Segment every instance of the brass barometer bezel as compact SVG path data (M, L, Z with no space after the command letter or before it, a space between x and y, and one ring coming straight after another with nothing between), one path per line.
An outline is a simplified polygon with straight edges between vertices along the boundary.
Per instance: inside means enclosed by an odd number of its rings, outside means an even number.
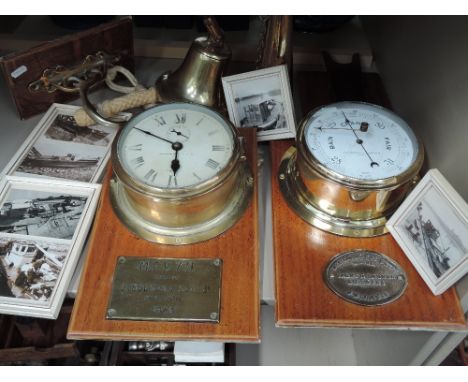
M281 160L278 177L280 189L288 204L301 218L310 224L328 232L343 236L356 237L369 237L378 236L388 232L385 226L386 222L418 179L418 174L424 161L424 149L421 142L405 121L389 110L379 106L363 102L340 102L315 108L306 115L301 122L297 131L296 142L296 148L291 148L286 152ZM389 114L400 123L407 126L409 133L413 135L417 152L410 166L398 175L377 179L359 179L340 174L327 167L317 159L307 147L305 135L306 128L315 114L323 108L341 107L343 104L354 105L358 107L363 105L372 107L378 112L383 112Z
M124 225L135 234L149 241L158 243L175 245L196 243L210 239L224 232L236 223L249 205L253 189L253 177L246 159L243 146L234 126L218 112L206 106L190 102L172 102L158 105L138 115L122 128L112 145L111 158L114 173L110 186L111 203L114 211ZM125 131L157 112L176 107L200 109L209 114L227 127L233 142L232 154L225 166L212 177L192 186L173 188L163 188L149 185L134 177L126 171L119 154L119 142Z

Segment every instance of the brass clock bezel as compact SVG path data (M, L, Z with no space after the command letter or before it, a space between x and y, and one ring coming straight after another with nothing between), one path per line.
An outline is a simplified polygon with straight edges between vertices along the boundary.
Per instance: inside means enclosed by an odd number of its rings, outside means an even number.
M210 239L226 231L239 220L248 206L253 192L254 180L235 126L218 112L205 106L190 102L174 102L159 105L140 114L122 128L113 143L111 155L114 173L110 186L110 194L112 207L122 223L131 231L140 237L152 242L175 245L195 243ZM231 134L233 145L232 153L226 165L216 174L208 179L190 186L174 188L164 188L151 186L131 176L125 169L120 160L118 148L120 139L125 130L154 114L156 109L173 108L174 105L187 106L203 109L227 126Z
M114 172L119 179L129 187L138 192L160 198L172 199L189 197L192 195L197 195L212 189L224 180L233 170L240 157L240 149L239 142L235 128L230 121L225 118L219 113L209 107L191 102L171 102L158 105L141 113L126 124L119 132L112 145L111 154L111 159ZM153 114L155 108L161 109L173 107L175 105L190 105L204 109L209 113L213 113L217 118L228 126L231 136L233 144L232 154L228 161L227 165L213 177L189 187L169 188L162 188L149 185L133 177L127 172L122 164L119 156L118 147L120 139L125 129L131 125L135 125Z

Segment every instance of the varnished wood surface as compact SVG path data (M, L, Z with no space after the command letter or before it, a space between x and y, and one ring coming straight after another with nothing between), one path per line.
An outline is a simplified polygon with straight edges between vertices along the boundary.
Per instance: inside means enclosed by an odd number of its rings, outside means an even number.
M21 119L27 118L46 111L52 103L64 103L80 97L78 93L68 93L61 91L31 93L28 88L30 83L39 79L45 69L51 69L61 66L68 68L81 64L88 55L101 51L111 54L117 54L121 56L119 64L133 71L133 25L131 19L125 18L100 25L90 29L68 35L50 42L43 43L24 52L16 52L5 56L0 59L0 66ZM16 78L11 77L11 72L24 65L28 71Z
M109 199L109 170L101 196L101 204L98 210L92 234L90 249L85 265L68 332L69 339L137 340L210 340L228 342L257 342L259 338L259 269L258 256L256 142L255 131L240 129L248 144L247 153L255 179L255 187L249 207L235 226L216 238L197 244L178 246L155 244L138 238L123 226L113 212ZM109 299L116 260L119 256L139 256L155 258L167 257L174 258L219 258L223 259L220 320L219 324L209 323L109 320L104 319Z
M466 329L463 311L454 287L439 296L434 296L390 234L374 238L353 238L341 237L325 232L313 227L298 217L288 206L282 197L276 177L279 163L284 152L292 145L294 141L276 141L271 145L272 161L272 188L273 228L275 263L276 324L283 326L364 327L393 328L421 328L447 330ZM358 248L373 250L389 256L402 266L408 276L408 287L402 297L393 303L377 307L365 307L350 303L335 295L323 282L323 272L332 257L344 251Z
M271 143L272 167L272 205L275 271L276 319L278 326L334 327L352 327L448 330L467 329L463 313L455 288L450 289L440 296L434 296L390 234L374 238L352 238L342 237L325 232L311 226L296 215L287 205L279 189L277 178L278 168L283 154L294 143L293 139L286 141L275 141ZM383 306L371 307L360 306L343 300L332 292L323 281L323 273L331 258L337 254L352 249L369 249L385 254L399 263L406 272L408 279L408 287L404 294L397 301ZM327 73L304 72L299 82L299 87L302 111L304 115L315 107L339 100L334 98ZM389 107L389 102L384 92L378 75L365 75L362 78L364 101Z

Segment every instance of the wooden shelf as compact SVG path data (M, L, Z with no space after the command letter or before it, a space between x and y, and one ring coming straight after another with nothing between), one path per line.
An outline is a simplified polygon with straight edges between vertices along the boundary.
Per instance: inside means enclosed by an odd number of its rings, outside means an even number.
M362 66L367 70L371 69L373 62L373 56L360 22L359 18L355 17L352 21L347 23L337 30L326 33L306 33L294 32L293 58L295 65L308 65L317 68L323 68L322 51L329 51L336 60L343 62L350 61L352 54L356 52L360 53ZM135 56L172 59L180 59L184 58L193 39L200 35L196 27L179 30L175 29L138 27L134 26L134 40ZM75 32L74 30L62 28L53 23L49 16L25 16L17 25L13 24L10 31L0 31L0 53L25 50L44 42ZM229 31L225 33L226 39L232 50L232 61L236 61L253 63L256 59L261 27L260 18L251 16L249 31Z

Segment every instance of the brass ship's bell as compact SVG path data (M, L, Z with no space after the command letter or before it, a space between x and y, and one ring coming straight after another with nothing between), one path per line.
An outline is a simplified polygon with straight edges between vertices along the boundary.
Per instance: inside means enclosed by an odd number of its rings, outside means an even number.
M220 107L221 85L221 77L231 57L231 51L229 46L224 43L224 37L221 29L213 17L207 17L203 20L209 33L209 37L199 37L194 40L182 64L176 71L164 73L156 80L155 87L159 102L189 101L216 108Z

